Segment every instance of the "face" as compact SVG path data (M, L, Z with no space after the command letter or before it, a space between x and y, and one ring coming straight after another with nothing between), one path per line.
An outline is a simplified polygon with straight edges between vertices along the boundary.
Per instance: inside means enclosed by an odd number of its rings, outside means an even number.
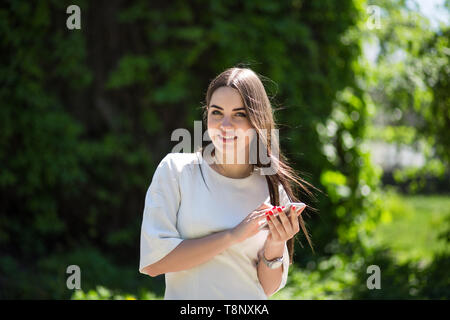
M228 87L220 87L213 92L208 109L208 133L218 154L227 158L225 159L232 159L233 163L245 163L245 152L248 152L248 147L255 134L250 122L241 96L236 89ZM225 161L229 164L229 160Z

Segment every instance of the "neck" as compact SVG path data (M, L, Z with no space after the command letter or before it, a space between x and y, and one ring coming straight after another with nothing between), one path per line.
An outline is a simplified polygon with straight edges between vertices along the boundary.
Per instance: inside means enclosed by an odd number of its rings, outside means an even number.
M248 163L248 155L246 155L245 163L241 164L237 164L236 155L233 163L226 163L227 160L225 156L215 150L214 155L216 162L214 166L218 172L227 177L239 179L240 178L244 178L249 176L253 170L253 165Z

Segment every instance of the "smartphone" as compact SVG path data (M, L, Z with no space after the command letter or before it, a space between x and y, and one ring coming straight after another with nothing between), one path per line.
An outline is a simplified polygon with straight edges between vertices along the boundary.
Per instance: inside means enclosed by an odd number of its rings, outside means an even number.
M295 212L297 213L301 210L306 206L306 204L301 202L299 203L295 202L291 203L291 202L287 204L283 210L283 211L287 216L289 219L291 212L291 206L295 206ZM267 222L265 219L261 224L259 228L261 229L266 227L267 226ZM259 213L264 213L272 210L271 208L267 208L267 209L260 210ZM274 212L273 216L278 216L279 212L275 209L272 211Z

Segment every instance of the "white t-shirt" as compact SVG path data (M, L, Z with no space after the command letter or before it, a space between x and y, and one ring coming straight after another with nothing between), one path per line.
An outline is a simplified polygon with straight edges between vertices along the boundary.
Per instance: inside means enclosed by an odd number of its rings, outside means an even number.
M212 233L235 227L249 214L265 202L270 203L269 191L265 176L260 174L257 168L249 177L238 179L226 177L211 168L199 151L195 153L169 153L162 160L155 171L152 181L146 194L141 233L140 262L139 271L161 259L174 249L185 239L204 237ZM166 289L164 299L206 299L215 300L232 299L243 300L268 299L261 285L257 275L258 252L263 249L269 230L261 229L256 235L229 247L224 251L206 262L190 269L165 274ZM284 287L287 280L289 261L287 246L285 244L282 281L277 291ZM280 184L280 205L285 205L290 200ZM199 166L201 166L205 182L202 177Z

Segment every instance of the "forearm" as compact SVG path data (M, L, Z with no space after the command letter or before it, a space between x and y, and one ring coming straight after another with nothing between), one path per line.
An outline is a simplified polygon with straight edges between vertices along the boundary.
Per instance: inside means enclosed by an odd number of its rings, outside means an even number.
M146 268L149 275L154 276L171 272L181 271L195 267L210 260L215 256L221 253L235 243L230 229L222 231L204 237L193 239L187 239L181 242L178 246L162 259Z
M277 290L281 283L283 271L283 265L275 269L270 269L260 258L257 269L258 278L267 296L270 296ZM283 243L274 245L268 244L265 246L264 253L266 259L271 260L283 256L285 243Z

